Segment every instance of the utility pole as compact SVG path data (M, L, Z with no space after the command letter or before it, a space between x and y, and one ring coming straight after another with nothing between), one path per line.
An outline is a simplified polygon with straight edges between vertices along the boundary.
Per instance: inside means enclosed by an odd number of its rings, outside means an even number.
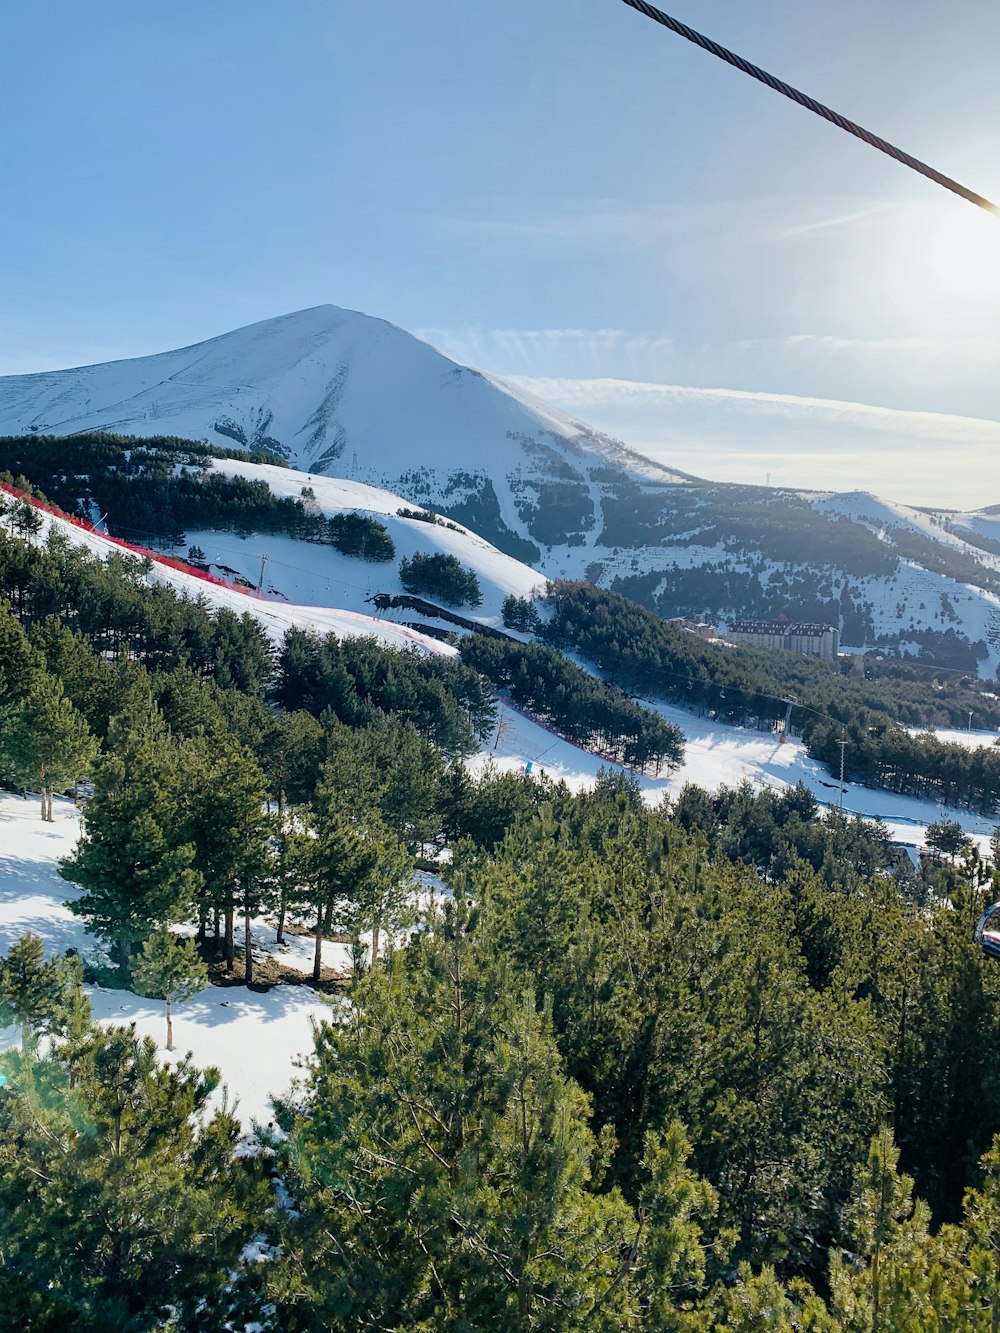
M263 554L261 558L261 564L259 578L257 586L257 590L259 593L262 589L264 580L265 568L269 560L269 556L267 554Z
M847 739L842 739L835 743L840 747L840 784L839 809L843 810L844 788L844 762L845 750L848 743Z
M793 707L797 700L793 697L786 697L781 701L787 703L787 708L783 733L783 739L787 741L790 734L790 727Z

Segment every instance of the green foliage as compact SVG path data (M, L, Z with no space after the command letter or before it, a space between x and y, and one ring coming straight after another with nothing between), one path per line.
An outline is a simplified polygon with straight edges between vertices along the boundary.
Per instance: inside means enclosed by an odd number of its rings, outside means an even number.
M417 551L411 558L405 558L400 562L399 577L404 589L413 594L424 594L431 598L436 598L452 606L470 605L474 609L482 604L482 595L478 579L473 570L463 567L455 556L441 553L429 555Z
M305 710L318 717L327 714L354 728L378 723L380 715L391 713L448 754L468 754L492 728L496 712L484 680L476 671L448 659L386 649L372 639L337 639L331 635L321 639L294 628L286 634L280 657L276 701L288 711Z
M971 846L972 841L964 832L960 824L954 821L941 820L927 825L925 840L928 847L943 854L953 857L965 847Z
M852 781L958 804L989 814L1000 804L1000 754L940 743L933 735L912 736L904 727L921 724L966 725L970 709L981 719L1000 722L995 699L985 687L944 677L918 680L912 669L874 662L868 669L890 674L886 679L865 680L830 664L795 654L743 648L736 652L683 631L620 596L582 583L550 583L545 601L552 615L541 630L548 644L583 656L606 678L642 697L662 699L729 722L773 730L784 720L790 696L797 702L792 715L792 730L800 731L811 755L839 768L839 741L847 738L846 771Z
M396 549L386 526L370 516L352 512L334 515L328 522L329 541L342 554L359 557L372 562L383 562L395 559Z
M42 624L51 617L88 644L105 665L140 664L153 671L172 670L184 663L201 677L261 693L273 670L268 636L252 616L222 612L214 617L203 602L186 600L164 585L148 584L141 562L125 555L112 554L105 560L63 541L49 541L42 550L17 541L0 530L0 591L5 595L15 616L25 625ZM95 730L100 718L87 716ZM0 628L0 635L8 639L10 630Z
M285 1138L238 1162L236 1125L206 1106L218 1075L157 1063L134 1033L90 1031L75 960L45 961L39 942L25 939L0 964L0 1023L20 1021L25 1049L4 1054L0 1104L0 1294L8 1324L31 1331L200 1333L255 1323L286 1333L363 1328L677 1331L994 1332L1000 1315L999 1122L1000 971L973 948L971 931L990 894L988 866L941 820L942 858L901 869L885 827L818 807L809 791L683 790L673 803L647 810L634 777L606 772L591 793L488 768L474 780L454 757L497 726L487 682L472 666L292 632L276 665L253 627L146 585L140 568L124 558L101 565L55 541L33 546L0 532L0 582L13 612L0 611L0 711L23 710L46 671L103 744L73 872L86 890L77 908L141 988L174 1001L204 978L191 946L179 946L166 927L180 920L225 921L227 951L235 952L235 919L270 907L310 924L317 940L374 933L377 947L319 1042L300 1106L281 1108ZM863 771L895 783L885 766L930 756L918 780L968 800L972 783L924 738L887 725L889 694L900 717L933 697L902 664L882 664L883 680L854 682L817 662L765 668L765 656L728 654L651 622L589 591L555 605L556 637L631 689L678 668L703 708L758 710L752 691L796 693L835 720L809 733L818 753L847 726ZM647 715L538 645L480 649L491 677L548 716L635 744ZM403 948L414 862L431 845L448 847L450 897ZM266 1163L288 1184L295 1208L266 1207L258 1175ZM259 1235L276 1245L271 1263L240 1266L241 1245ZM961 694L942 688L937 708L950 709Z
M141 954L133 964L133 983L136 993L164 1000L166 1008L167 1036L166 1050L173 1051L172 1004L180 1003L205 989L208 983L207 968L200 958L193 942L180 940L171 930L160 928L152 933L143 943Z
M442 784L442 814L445 834L452 843L468 838L481 849L493 850L513 827L526 822L551 793L551 783L545 776L536 777L500 771L491 763L473 780L462 765L454 764L448 769Z
M358 983L344 1020L321 1030L303 1114L285 1110L281 1121L291 1136L277 1148L299 1215L295 1225L281 1228L282 1255L265 1276L281 1327L291 1330L344 1330L364 1324L450 1331L473 1328L611 1331L638 1325L643 1296L655 1286L661 1304L670 1289L696 1290L701 1280L700 1216L711 1217L713 1198L687 1171L682 1134L675 1130L667 1144L651 1141L643 1218L638 1220L617 1189L600 1188L611 1141L588 1130L588 1100L562 1071L548 1014L470 940L461 911L453 911L434 935L424 937Z
M186 527L219 528L245 534L256 531L282 532L309 538L317 526L301 501L273 496L266 482L210 471L211 458L231 458L273 464L281 461L269 454L236 449L227 450L173 437L128 438L103 432L87 432L73 437L73 471L66 469L66 440L50 436L33 435L0 438L0 474L19 474L15 482L23 489L43 490L51 502L79 518L88 518L94 508L107 517L110 532L137 544L182 544Z
M84 719L66 696L60 679L40 670L32 674L23 698L14 710L0 744L0 762L5 761L18 782L41 793L42 818L51 823L53 791L63 790L88 772L97 748Z
M566 738L611 759L654 773L679 765L685 751L682 731L627 698L618 687L596 679L547 646L476 635L465 637L460 644L462 660L507 693L514 704Z
M502 619L505 627L519 632L530 633L536 632L540 626L540 619L537 609L531 600L511 594L504 599L502 606Z
M16 1024L21 1028L22 1052L26 1055L34 1051L43 1035L64 1033L89 1011L81 992L82 968L78 958L45 959L42 940L28 932L11 946L5 958L0 959L0 1027Z
M71 910L86 921L88 929L109 944L124 981L131 976L132 957L140 945L155 929L187 916L203 879L194 868L195 848L184 839L185 828L180 802L181 775L178 749L153 722L146 733L126 734L115 749L101 757L95 768L94 790L84 812L83 835L72 857L63 863L60 872L83 887L83 895L71 903Z
M265 1200L256 1161L234 1155L240 1127L230 1114L208 1111L208 1101L218 1082L218 1071L197 1072L186 1059L160 1069L152 1042L139 1040L133 1028L91 1029L56 1047L46 1059L8 1065L8 1084L0 1093L0 1285L12 1294L35 1328L53 1327L72 1333L144 1333L155 1328L183 1333L213 1333L226 1324L231 1302L231 1277Z

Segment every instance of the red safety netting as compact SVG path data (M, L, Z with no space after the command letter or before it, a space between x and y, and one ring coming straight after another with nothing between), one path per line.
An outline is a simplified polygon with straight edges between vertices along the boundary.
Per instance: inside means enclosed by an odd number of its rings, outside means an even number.
M0 490L66 523L98 537L103 541L136 555L213 585L225 588L256 599L267 600L264 595L257 590L233 583L179 559L156 552L101 531L93 524L69 514L49 502L38 499L5 482L0 481Z

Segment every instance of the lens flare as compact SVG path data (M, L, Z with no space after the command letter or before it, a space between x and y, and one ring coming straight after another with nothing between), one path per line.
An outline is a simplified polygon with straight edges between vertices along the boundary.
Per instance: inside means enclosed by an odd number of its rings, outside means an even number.
M1000 219L988 214L954 208L935 225L929 236L926 253L927 274L934 286L945 295L986 302L1000 298Z

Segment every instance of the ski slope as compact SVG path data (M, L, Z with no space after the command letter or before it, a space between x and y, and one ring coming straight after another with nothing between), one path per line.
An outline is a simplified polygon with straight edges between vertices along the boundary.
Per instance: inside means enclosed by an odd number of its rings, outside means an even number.
M148 583L170 586L177 594L192 601L202 600L214 609L226 608L238 615L250 613L258 620L274 643L279 643L289 628L299 628L319 634L331 633L348 637L370 636L387 646L399 649L416 648L427 653L444 656L455 656L456 649L430 636L373 615L368 611L352 611L338 607L290 604L274 598L255 596L237 587L220 586L156 562L155 556L150 570L144 577ZM124 554L121 547L100 533L88 531L54 515L42 513L43 525L36 540L44 542L51 531L59 532L73 545L87 550L101 559Z
M501 551L468 528L451 520L430 522L400 516L400 510L428 511L383 489L346 479L301 473L287 468L224 459L211 461L212 470L265 484L280 498L302 499L304 489L313 493L304 501L328 518L338 514L355 512L373 517L387 528L397 551L392 561L376 563L344 555L331 547L266 533L245 536L214 530L189 529L186 544L200 546L216 572L228 565L256 585L264 567L264 589L295 604L322 605L336 604L363 614L371 614L364 601L375 592L405 593L398 576L398 561L418 553L452 555L477 575L483 598L480 608L455 608L464 616L487 625L501 626L501 605L508 595L529 598L546 583L542 574ZM176 553L183 556L185 548L178 546Z
M820 762L809 757L802 742L794 737L782 744L775 733L730 726L669 705L639 700L682 730L685 738L685 761L672 773L660 778L636 776L644 800L650 804L678 795L686 783L714 791L722 786L735 787L747 780L756 788L786 789L802 782L824 807L841 807L840 785ZM468 761L472 772L481 773L491 765L501 771L523 771L530 762L531 773L564 782L574 791L590 786L607 762L556 737L509 708L502 709L499 740ZM995 822L967 811L945 808L936 803L845 782L842 807L846 813L885 822L894 839L922 849L927 825L943 818L958 822L985 853Z
M780 745L775 733L750 731L696 716L674 706L644 701L650 707L681 728L687 742L684 763L674 773L657 778L641 776L637 779L646 800L653 802L679 791L686 781L710 790L748 780L757 785L781 788L802 780L823 804L838 804L841 795L828 770L807 755L802 744L794 739ZM238 589L209 584L175 569L154 563L147 579L167 584L186 597L202 597L210 605L253 615L277 643L290 626L341 636L371 635L388 646L447 656L457 656L456 648L407 627L359 612L314 605L297 605L251 596ZM476 773L490 763L509 771L527 768L568 784L574 790L593 781L607 761L553 734L550 730L505 705L500 712L499 733L469 764ZM935 803L847 784L843 804L848 812L885 820L892 827L908 831L905 840L922 845L922 829L943 815ZM46 514L42 537L51 526L103 558L120 548L105 538ZM961 812L946 812L985 845L993 826L988 820Z

